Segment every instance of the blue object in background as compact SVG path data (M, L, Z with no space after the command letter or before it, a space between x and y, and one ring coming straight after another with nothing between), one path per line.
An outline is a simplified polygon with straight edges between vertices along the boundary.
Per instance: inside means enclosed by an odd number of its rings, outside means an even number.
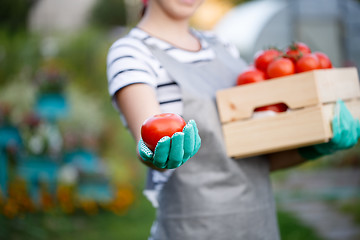
M41 183L46 183L51 194L55 194L56 190L56 186L59 168L59 164L53 161L47 156L23 156L17 167L17 174L27 182L30 195L34 203L39 203L39 194Z
M8 177L7 168L8 170L7 163L7 158L4 150L2 149L0 149L0 191L1 196L7 197L7 185Z
M8 125L9 126L1 126L0 129L0 148L5 148L11 144L13 144L17 147L21 147L22 145L22 139L19 131L16 127Z
M35 110L39 116L48 120L53 121L57 119L65 118L68 114L68 104L66 98L61 94L52 94L48 93L50 94L42 94L38 96L35 106Z
M22 139L19 131L16 127L8 125L0 127L0 188L1 194L5 197L7 197L8 185L8 159L6 149L10 146L14 147L18 149L23 146L22 145Z
M106 202L110 201L113 197L114 191L106 176L104 172L104 168L99 160L99 156L95 153L89 150L85 149L78 149L74 151L69 153L64 156L64 163L72 165L79 171L82 177L77 188L78 195L80 199L89 200L89 199L101 202Z
M85 200L94 200L100 202L108 202L112 200L113 198L114 192L112 186L106 181L100 181L98 182L87 182L79 184L78 188L77 189L79 198Z
M77 167L80 171L91 174L96 173L101 169L101 167L99 163L99 159L97 155L93 152L85 149L77 149L77 150L67 153L64 157L64 163L67 164L72 164Z

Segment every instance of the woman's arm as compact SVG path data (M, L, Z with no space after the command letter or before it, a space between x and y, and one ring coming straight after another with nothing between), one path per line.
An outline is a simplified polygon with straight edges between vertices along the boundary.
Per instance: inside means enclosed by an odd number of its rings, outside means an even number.
M295 150L290 150L269 154L268 156L270 163L270 171L274 171L292 167L296 166L305 162L306 162L306 159L302 158L297 149L293 149Z
M147 118L157 114L161 113L159 103L158 103L154 89L150 86L146 84L133 84L119 90L115 95L117 104L126 120L128 127L136 142L138 143L141 137L141 125ZM139 154L137 149L137 154L139 159L146 165L154 169L160 170L152 164L148 162L143 161Z

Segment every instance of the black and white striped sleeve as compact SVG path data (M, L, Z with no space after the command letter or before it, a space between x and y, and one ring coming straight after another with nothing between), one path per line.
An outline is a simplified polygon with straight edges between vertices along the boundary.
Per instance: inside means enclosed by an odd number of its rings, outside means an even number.
M112 45L112 46L109 50L107 58L107 67L108 89L110 95L112 96L120 89L135 83L142 83L147 84L155 88L157 87L156 79L157 75L154 69L154 64L150 61L154 61L152 56L146 48L138 41L131 41L131 39L120 39Z

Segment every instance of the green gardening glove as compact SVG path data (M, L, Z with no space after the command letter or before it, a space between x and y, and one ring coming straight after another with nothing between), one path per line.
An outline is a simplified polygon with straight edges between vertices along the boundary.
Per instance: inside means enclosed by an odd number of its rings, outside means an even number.
M358 140L360 136L360 123L358 119L354 119L346 106L342 100L338 100L335 106L334 113L334 117L332 121L333 138L329 142L302 148L299 149L299 152L302 157L306 159L311 160L318 158L325 155L331 154L339 150L347 149L352 147L357 144Z
M196 124L194 120L190 120L184 127L182 132L178 132L174 134L171 138L167 136L164 137L159 140L156 146L154 153L146 146L142 139L139 140L138 148L141 158L145 161L152 162L156 167L161 168L171 169L176 168L182 165L198 151L201 145L201 141Z

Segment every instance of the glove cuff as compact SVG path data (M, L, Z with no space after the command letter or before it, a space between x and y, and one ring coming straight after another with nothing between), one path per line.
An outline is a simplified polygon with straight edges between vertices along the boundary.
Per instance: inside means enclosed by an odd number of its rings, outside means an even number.
M324 154L319 152L312 146L307 146L309 147L303 147L298 149L300 156L307 160L316 160L316 159L321 157L325 155Z

